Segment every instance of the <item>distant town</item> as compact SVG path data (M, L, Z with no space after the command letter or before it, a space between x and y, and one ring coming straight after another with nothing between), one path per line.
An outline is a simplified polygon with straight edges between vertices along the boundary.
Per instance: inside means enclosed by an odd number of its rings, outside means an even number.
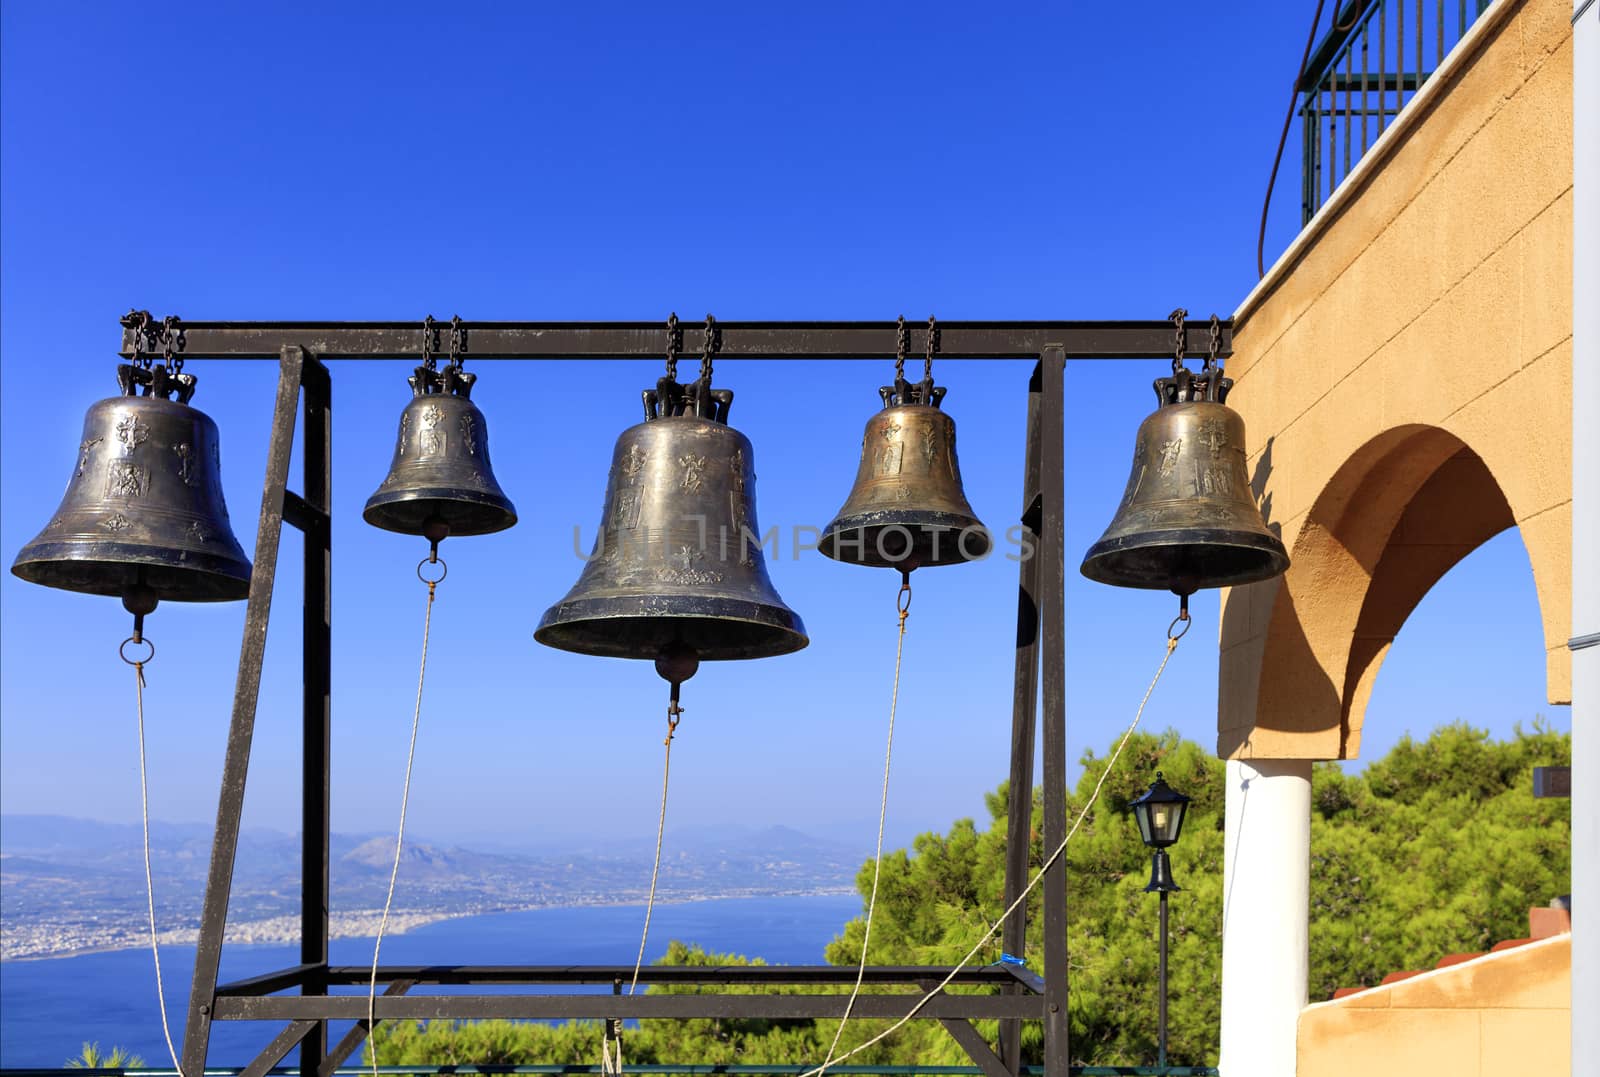
M43 958L148 945L148 916L138 827L48 816L0 816L0 960ZM567 854L488 853L407 843L387 931L393 935L455 917L542 907L626 904L644 901L649 882L650 850ZM669 847L657 900L673 902L729 897L849 893L863 857L840 844L778 827L685 835ZM299 939L299 841L294 835L257 831L242 836L230 908L227 940L244 943L290 943ZM195 943L211 836L204 827L161 825L152 829L158 939L165 945ZM393 855L393 838L334 836L330 933L336 938L375 936Z

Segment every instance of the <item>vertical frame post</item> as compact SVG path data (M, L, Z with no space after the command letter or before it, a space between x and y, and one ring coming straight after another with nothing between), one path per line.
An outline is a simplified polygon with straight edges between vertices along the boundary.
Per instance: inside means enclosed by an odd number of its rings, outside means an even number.
M303 443L303 499L307 510L304 526L302 833L301 964L320 966L302 982L302 995L327 994L326 968L329 956L329 901L331 678L331 458L332 446L331 379L325 366L310 358L302 371ZM327 1021L319 1020L301 1043L301 1074L316 1075L327 1050Z
M197 1077L204 1072L243 805L284 512L298 398L307 357L301 348L283 347L248 599L210 863L202 911L182 1056L182 1072Z
M1031 857L1033 771L1037 714L1039 655L1039 616L1038 603L1041 523L1040 472L1042 366L1036 365L1029 384L1026 427L1022 525L1024 529L1020 565L1007 825L1004 903L1008 909L1027 886ZM1021 1021L1000 1021L998 1054L1011 1073L1019 1072L1021 1062ZM1025 956L1027 912L1025 903L1008 916L1001 932L1004 953Z
M1039 564L1043 777L1042 803L1044 848L1053 850L1066 839L1066 781L1064 606L1064 347L1048 344L1041 359L1040 489L1041 509ZM1067 863L1063 857L1047 872L1043 884L1044 1023L1045 1071L1048 1077L1067 1077L1070 1058L1067 953Z

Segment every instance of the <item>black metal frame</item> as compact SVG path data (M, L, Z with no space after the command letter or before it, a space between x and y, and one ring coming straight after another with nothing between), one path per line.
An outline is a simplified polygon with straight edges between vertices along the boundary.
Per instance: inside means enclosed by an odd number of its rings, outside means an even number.
M297 1046L304 1077L327 1077L356 1051L367 1035L367 999L329 993L334 987L367 983L371 969L328 965L332 378L322 360L423 357L420 323L182 322L177 346L186 358L279 359L280 372L245 623L183 1049L183 1072L203 1073L214 1020L272 1020L288 1022L241 1075L261 1077ZM1043 844L1053 850L1066 834L1064 579L1064 374L1066 360L1170 357L1173 326L1166 321L940 322L934 344L942 357L1037 359L1028 390L1022 521L1038 554L1021 562L1012 731L1005 894L1008 907L1028 884L1035 722L1043 719ZM285 522L305 532L302 961L297 966L219 986L218 978L282 528ZM822 1018L841 1013L841 995L643 994L408 995L419 984L617 984L633 970L619 966L386 966L377 969L385 989L375 1005L376 1018ZM1043 880L1043 976L1006 964L961 970L953 984L996 988L996 994L940 994L917 1014L941 1022L989 1077L1011 1077L1019 1072L1021 1021L1043 1021L1046 1073L1065 1075L1068 1065L1066 874L1058 867ZM465 354L472 359L648 359L665 353L660 322L528 323L469 323ZM719 358L892 359L894 339L883 323L720 322ZM846 985L854 970L829 966L743 966L724 968L644 968L639 979L647 985ZM951 971L948 967L868 967L867 985L909 988L908 994L865 994L853 1006L861 1017L898 1018ZM305 425L303 495L287 489L297 409ZM1004 923L1002 943L1008 954L1026 949L1026 905ZM993 1050L969 1021L999 1019L999 1044ZM357 1019L356 1026L330 1050L327 1021ZM1223 321L1220 355L1231 354L1231 324ZM1204 359L1208 334L1199 334L1189 356ZM134 339L125 332L122 351L132 355Z

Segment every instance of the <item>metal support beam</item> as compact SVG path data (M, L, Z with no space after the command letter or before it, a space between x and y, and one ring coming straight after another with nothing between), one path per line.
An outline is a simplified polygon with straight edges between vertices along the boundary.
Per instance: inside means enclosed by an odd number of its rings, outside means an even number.
M984 1073L986 1077L1015 1077L1016 1069L1008 1067L994 1052L983 1038L967 1020L958 1018L941 1019L940 1023Z
M303 677L302 728L302 843L301 962L314 968L301 983L304 995L324 995L327 989L321 975L329 956L331 729L331 590L332 440L331 379L326 368L312 360L302 368L303 494L294 500L305 507L307 519L295 523L304 533L303 557L302 665ZM319 1021L301 1043L301 1073L309 1074L318 1068L327 1051L327 1022Z
M286 1026L250 1064L240 1071L238 1077L264 1077L299 1043L317 1028L321 1022L310 1020L297 1020Z
M263 995L303 985L310 974L315 971L325 971L322 966L301 964L217 986L215 995Z
M940 1019L940 1024L983 1072L986 1077L1016 1077L1018 1066L1008 1066L969 1021L959 1018ZM924 993L938 989L938 983L925 981L919 985ZM1002 1025L1021 1025L1016 1021L1005 1021Z
M325 1058L319 1063L314 1071L318 1077L331 1077L369 1036L370 1025L364 1016L346 1034ZM391 997L405 994L411 987L415 986L415 981L400 980L390 983L383 993L384 997ZM314 1072L302 1065L302 1075Z
M1039 666L1038 611L1039 557L1023 556L1020 563L1008 801L1004 903L1009 910L1026 888L1031 864L1032 795ZM1022 509L1024 553L1030 544L1038 554L1041 504L1039 488L1040 476L1042 365L1037 365L1030 380L1026 423ZM1025 957L1027 910L1025 902L1006 918L1002 932L1003 953ZM1021 1023L1004 1021L999 1028L1000 1059L1014 1073L1021 1064Z
M183 1071L194 1075L204 1072L217 979L236 855L280 541L298 398L307 357L300 347L284 346L280 361L280 372L247 607L206 890L202 910L183 1051Z
M464 994L387 996L374 1001L377 1019L433 1020L481 1018L518 1020L625 1019L666 1018L836 1019L841 1011L839 994L655 994L617 995L595 993L578 995L472 995ZM311 996L280 995L218 998L214 1015L216 1020L362 1020L368 1013L368 999L363 995ZM1044 1005L1037 996L939 995L918 1010L916 1018L1039 1019ZM852 1012L858 1018L901 1019L919 1002L921 995L859 995Z
M292 1021L250 1067L263 1072L302 1042L301 1073L326 1077L364 1042L368 1001L360 995L329 995L336 986L367 984L370 968L327 966L331 595L331 380L318 359L420 359L423 329L418 323L181 323L184 358L255 359L277 356L280 372L248 604L182 1057L184 1073L203 1073L213 1020ZM940 322L936 350L946 358L1033 358L1024 471L1024 520L1037 550L1023 565L1020 580L1006 893L1009 905L1027 885L1035 713L1042 714L1044 769L1043 837L1047 849L1061 844L1066 826L1064 627L1064 370L1067 359L1150 359L1170 356L1168 322ZM303 673L303 856L301 965L217 987L282 527L285 522L306 532ZM746 1017L781 1019L828 1018L837 1013L837 994L492 994L408 995L414 985L614 983L632 970L621 966L390 966L378 970L387 990L374 1008L378 1019L523 1019ZM1043 976L1012 966L963 969L952 983L993 988L993 995L939 994L917 1016L942 1022L992 1077L1020 1072L1020 1021L1043 1020L1047 1074L1066 1075L1068 1057L1065 870L1059 862L1043 882ZM662 322L554 323L467 323L468 359L654 359L666 350ZM894 355L895 335L889 322L720 323L720 358L882 359ZM639 976L646 984L841 985L853 981L853 970L831 966L743 966L717 969L649 967ZM949 967L868 967L865 983L914 986L943 979ZM855 1010L863 1018L901 1018L921 997L874 994L860 997ZM299 496L286 488L298 406L304 408L304 487ZM1026 945L1026 909L1006 919L1002 943L1019 954ZM1001 1022L1001 1052L992 1052L970 1023L977 1018ZM325 1046L329 1020L361 1021L330 1053ZM1231 323L1223 322L1222 355L1231 352ZM1195 333L1191 357L1202 358L1205 334ZM912 344L920 350L928 330L916 327Z
M1040 475L1041 515L1039 561L1041 606L1043 762L1042 836L1045 850L1052 851L1065 841L1067 760L1065 728L1064 609L1064 348L1052 344L1041 357L1042 377ZM1066 879L1065 860L1058 860L1043 880L1043 949L1045 1069L1048 1077L1066 1077L1070 1057L1068 1007Z
M321 359L421 359L423 330L421 317L413 321L324 323L180 321L179 352L185 357L256 359L276 357L284 346L298 346ZM1069 358L1140 359L1172 355L1172 327L1169 321L1057 321L969 322L938 322L937 349L940 357L1035 359L1050 345ZM466 360L658 358L667 350L665 320L644 322L466 322ZM718 358L805 359L882 359L896 356L896 324L887 318L880 322L718 322ZM1209 334L1195 330L1189 358L1204 359ZM1222 320L1221 356L1232 354L1232 321ZM911 351L921 354L926 344L926 327L912 326ZM133 356L133 330L123 331L122 355ZM695 323L686 321L683 329L692 336Z
M430 985L545 984L611 984L617 979L630 979L634 967L629 965L535 966L501 965L384 966L378 968L379 983L401 980ZM640 968L639 983L646 985L852 985L857 978L856 968L849 966L734 965L730 966L646 966ZM861 973L862 983L875 986L917 984L930 977L939 982L953 971L951 966L868 966ZM1016 981L1011 970L994 966L968 967L956 972L951 984L966 986L1006 986ZM368 985L371 975L371 966L331 966L325 975L330 985Z

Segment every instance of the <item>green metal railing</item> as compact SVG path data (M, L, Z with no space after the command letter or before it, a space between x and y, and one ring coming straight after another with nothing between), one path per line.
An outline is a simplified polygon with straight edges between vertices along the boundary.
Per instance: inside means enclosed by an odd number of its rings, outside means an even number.
M378 1066L379 1077L455 1077L472 1074L488 1077L560 1077L564 1074L599 1074L601 1066ZM812 1066L675 1066L628 1063L627 1073L665 1077L710 1077L724 1074L728 1077L797 1077ZM829 1066L826 1071L841 1077L981 1077L979 1066ZM1218 1071L1210 1066L1072 1066L1067 1072L1074 1077L1218 1077ZM0 1077L179 1077L177 1069L125 1069L116 1066L111 1069L0 1069ZM206 1066L205 1077L238 1077L243 1066ZM371 1066L334 1070L334 1077L371 1077ZM268 1071L264 1077L299 1077L298 1069L282 1067ZM1045 1072L1044 1066L1023 1066L1020 1073L1026 1077L1037 1077Z
M1303 149L1303 222L1309 221L1393 120L1425 83L1489 4L1490 0L1347 0L1336 8L1334 25L1312 54L1300 82Z

